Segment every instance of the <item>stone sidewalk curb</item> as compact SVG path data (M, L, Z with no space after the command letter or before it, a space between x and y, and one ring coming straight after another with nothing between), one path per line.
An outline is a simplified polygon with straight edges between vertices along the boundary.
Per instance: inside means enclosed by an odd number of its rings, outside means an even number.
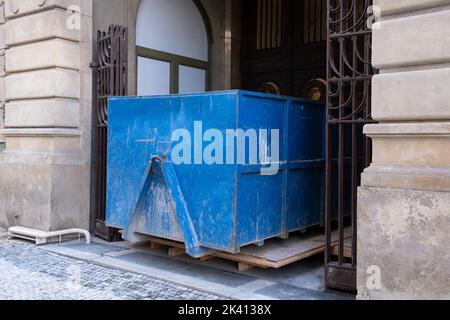
M174 284L183 286L218 296L224 299L233 300L248 300L273 301L277 299L255 293L258 289L272 285L274 283L257 280L244 286L235 288L199 279L189 276L167 271L157 269L119 260L114 257L123 253L129 253L130 249L122 252L111 255L103 255L89 254L56 245L48 245L41 247L42 249L66 257L91 263L103 267L110 268L126 272L130 272L154 278ZM251 290L243 290L246 287ZM254 286L254 288L249 287Z

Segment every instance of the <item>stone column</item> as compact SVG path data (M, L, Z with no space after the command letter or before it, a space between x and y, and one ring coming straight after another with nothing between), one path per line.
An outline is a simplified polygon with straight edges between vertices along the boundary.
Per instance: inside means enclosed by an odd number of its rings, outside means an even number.
M89 64L92 60L92 0L6 0L5 5L5 22L4 26L6 55L5 101L5 125L1 132L6 141L6 149L0 153L0 225L5 227L17 225L40 229L45 231L72 227L89 228L90 164L92 89L92 78Z
M5 116L4 112L5 108L5 78L6 74L5 65L5 48L6 50L5 41L5 6L4 2L0 2L0 132L4 129L4 124ZM0 152L4 150L5 144L5 137L0 133Z
M358 250L358 279L359 299L450 299L450 88L450 0L444 0L375 0L375 4L381 9L381 22L377 24L373 34L373 64L381 72L373 79L373 116L380 124L366 126L365 133L373 139L374 154L373 163L363 174L362 186L359 191Z
M228 90L233 89L241 89L241 72L240 68L241 50L241 9L242 3L238 0L224 0L222 3L223 12L222 21L222 29L223 35L221 40L223 41L223 60L224 58L223 67L224 77L223 81L224 85L224 89Z

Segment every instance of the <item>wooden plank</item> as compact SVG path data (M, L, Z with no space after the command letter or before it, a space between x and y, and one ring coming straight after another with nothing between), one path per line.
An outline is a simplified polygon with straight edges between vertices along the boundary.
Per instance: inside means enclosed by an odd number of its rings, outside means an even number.
M182 248L184 249L185 247L183 243L170 240L169 240L158 238L151 237L150 240L151 242L158 243L158 244L170 247Z
M310 257L325 252L325 236L322 234L298 234L296 235L292 235L288 240L276 239L272 239L266 242L265 247L260 247L250 246L242 248L241 253L236 255L236 259L248 262L253 262L257 261L259 265L274 268L280 268L290 264ZM232 260L234 255L226 253L218 253L217 255L223 258ZM334 244L339 237L337 232L333 234L332 240ZM345 229L345 235L347 239L351 234L351 229Z
M163 245L159 243L154 242L150 242L150 245L151 249L155 250L163 248Z
M212 260L216 258L216 256L212 255L208 256L207 256L199 258L200 261L204 262Z
M241 254L258 258L263 258L266 260L274 262L285 260L298 255L310 254L322 250L324 250L325 240L323 235L302 235L298 234L296 235L292 235L288 240L274 239L266 242L265 246L261 247L249 246L241 249Z
M250 264L241 262L239 263L238 264L238 270L241 272L245 272L255 268L266 269L268 269L268 267L256 264Z
M347 258L352 258L352 248L350 247L345 246L344 249L344 257ZM334 256L339 256L339 246L334 246L332 249L331 254Z
M244 272L249 271L249 270L254 268L255 267L245 263L239 263L238 265L238 269L240 272Z
M346 238L344 242L344 257L346 258L350 258L350 260L353 256L352 249L352 238ZM331 255L336 256L340 255L339 254L339 245L334 245L331 251Z
M200 261L208 261L215 257L239 263L239 270L246 270L250 267L269 268L273 268L277 269L324 252L326 244L325 235L319 233L305 234L292 234L289 239L275 239L267 240L263 247L251 245L242 248L240 254L233 254L225 252L218 252L200 259ZM179 242L156 238L151 238L151 242L170 247L169 252L169 256L178 256L185 253L185 247L183 243ZM349 227L345 232L346 241L351 241L351 230ZM336 231L332 236L332 243L337 245L338 235Z
M185 254L185 249L183 248L172 247L168 249L168 255L171 257L175 257L180 256Z
M277 269L298 261L303 260L310 257L324 252L324 247L320 247L305 252L301 252L295 255L291 256L287 258L276 261L272 261L267 259L263 256L255 256L247 255L243 253L236 255L220 252L216 254L217 257L232 261L250 263L259 267L270 268L275 268Z

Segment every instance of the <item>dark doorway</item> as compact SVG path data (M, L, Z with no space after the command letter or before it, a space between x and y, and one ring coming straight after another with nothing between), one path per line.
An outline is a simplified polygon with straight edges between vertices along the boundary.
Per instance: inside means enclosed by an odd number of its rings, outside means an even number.
M325 269L327 287L349 291L356 291L357 241L357 190L361 182L361 173L371 162L371 143L363 134L363 126L371 122L371 80L373 73L371 62L371 39L372 33L367 24L372 0L243 0L243 28L242 57L243 89L262 92L308 98L326 103L328 113L326 163L326 208L325 225L327 241Z
M122 238L118 229L109 228L106 224L106 194L107 172L107 146L108 124L108 97L115 96L125 96L128 92L128 33L127 28L116 25L111 25L107 31L99 30L97 34L97 51L95 57L95 61L91 65L93 69L95 83L94 90L96 115L94 121L97 130L93 131L93 148L92 152L94 177L93 178L94 201L92 205L91 222L95 235L108 241L118 241Z
M326 82L326 72L327 4L326 0L249 0L243 2L243 40L242 57L243 89L248 90L300 97L304 97L325 102Z

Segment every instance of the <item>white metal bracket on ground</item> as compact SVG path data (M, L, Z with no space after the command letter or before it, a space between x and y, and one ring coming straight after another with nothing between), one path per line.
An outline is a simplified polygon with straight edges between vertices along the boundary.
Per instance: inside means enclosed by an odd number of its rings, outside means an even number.
M42 245L47 243L49 239L54 238L59 238L59 242L62 243L62 237L67 235L78 234L80 239L82 234L85 238L88 245L91 241L91 237L90 233L86 230L80 229L70 229L58 231L50 232L46 232L24 227L12 227L8 229L8 236L11 238L16 238L23 239L35 242L36 245Z

